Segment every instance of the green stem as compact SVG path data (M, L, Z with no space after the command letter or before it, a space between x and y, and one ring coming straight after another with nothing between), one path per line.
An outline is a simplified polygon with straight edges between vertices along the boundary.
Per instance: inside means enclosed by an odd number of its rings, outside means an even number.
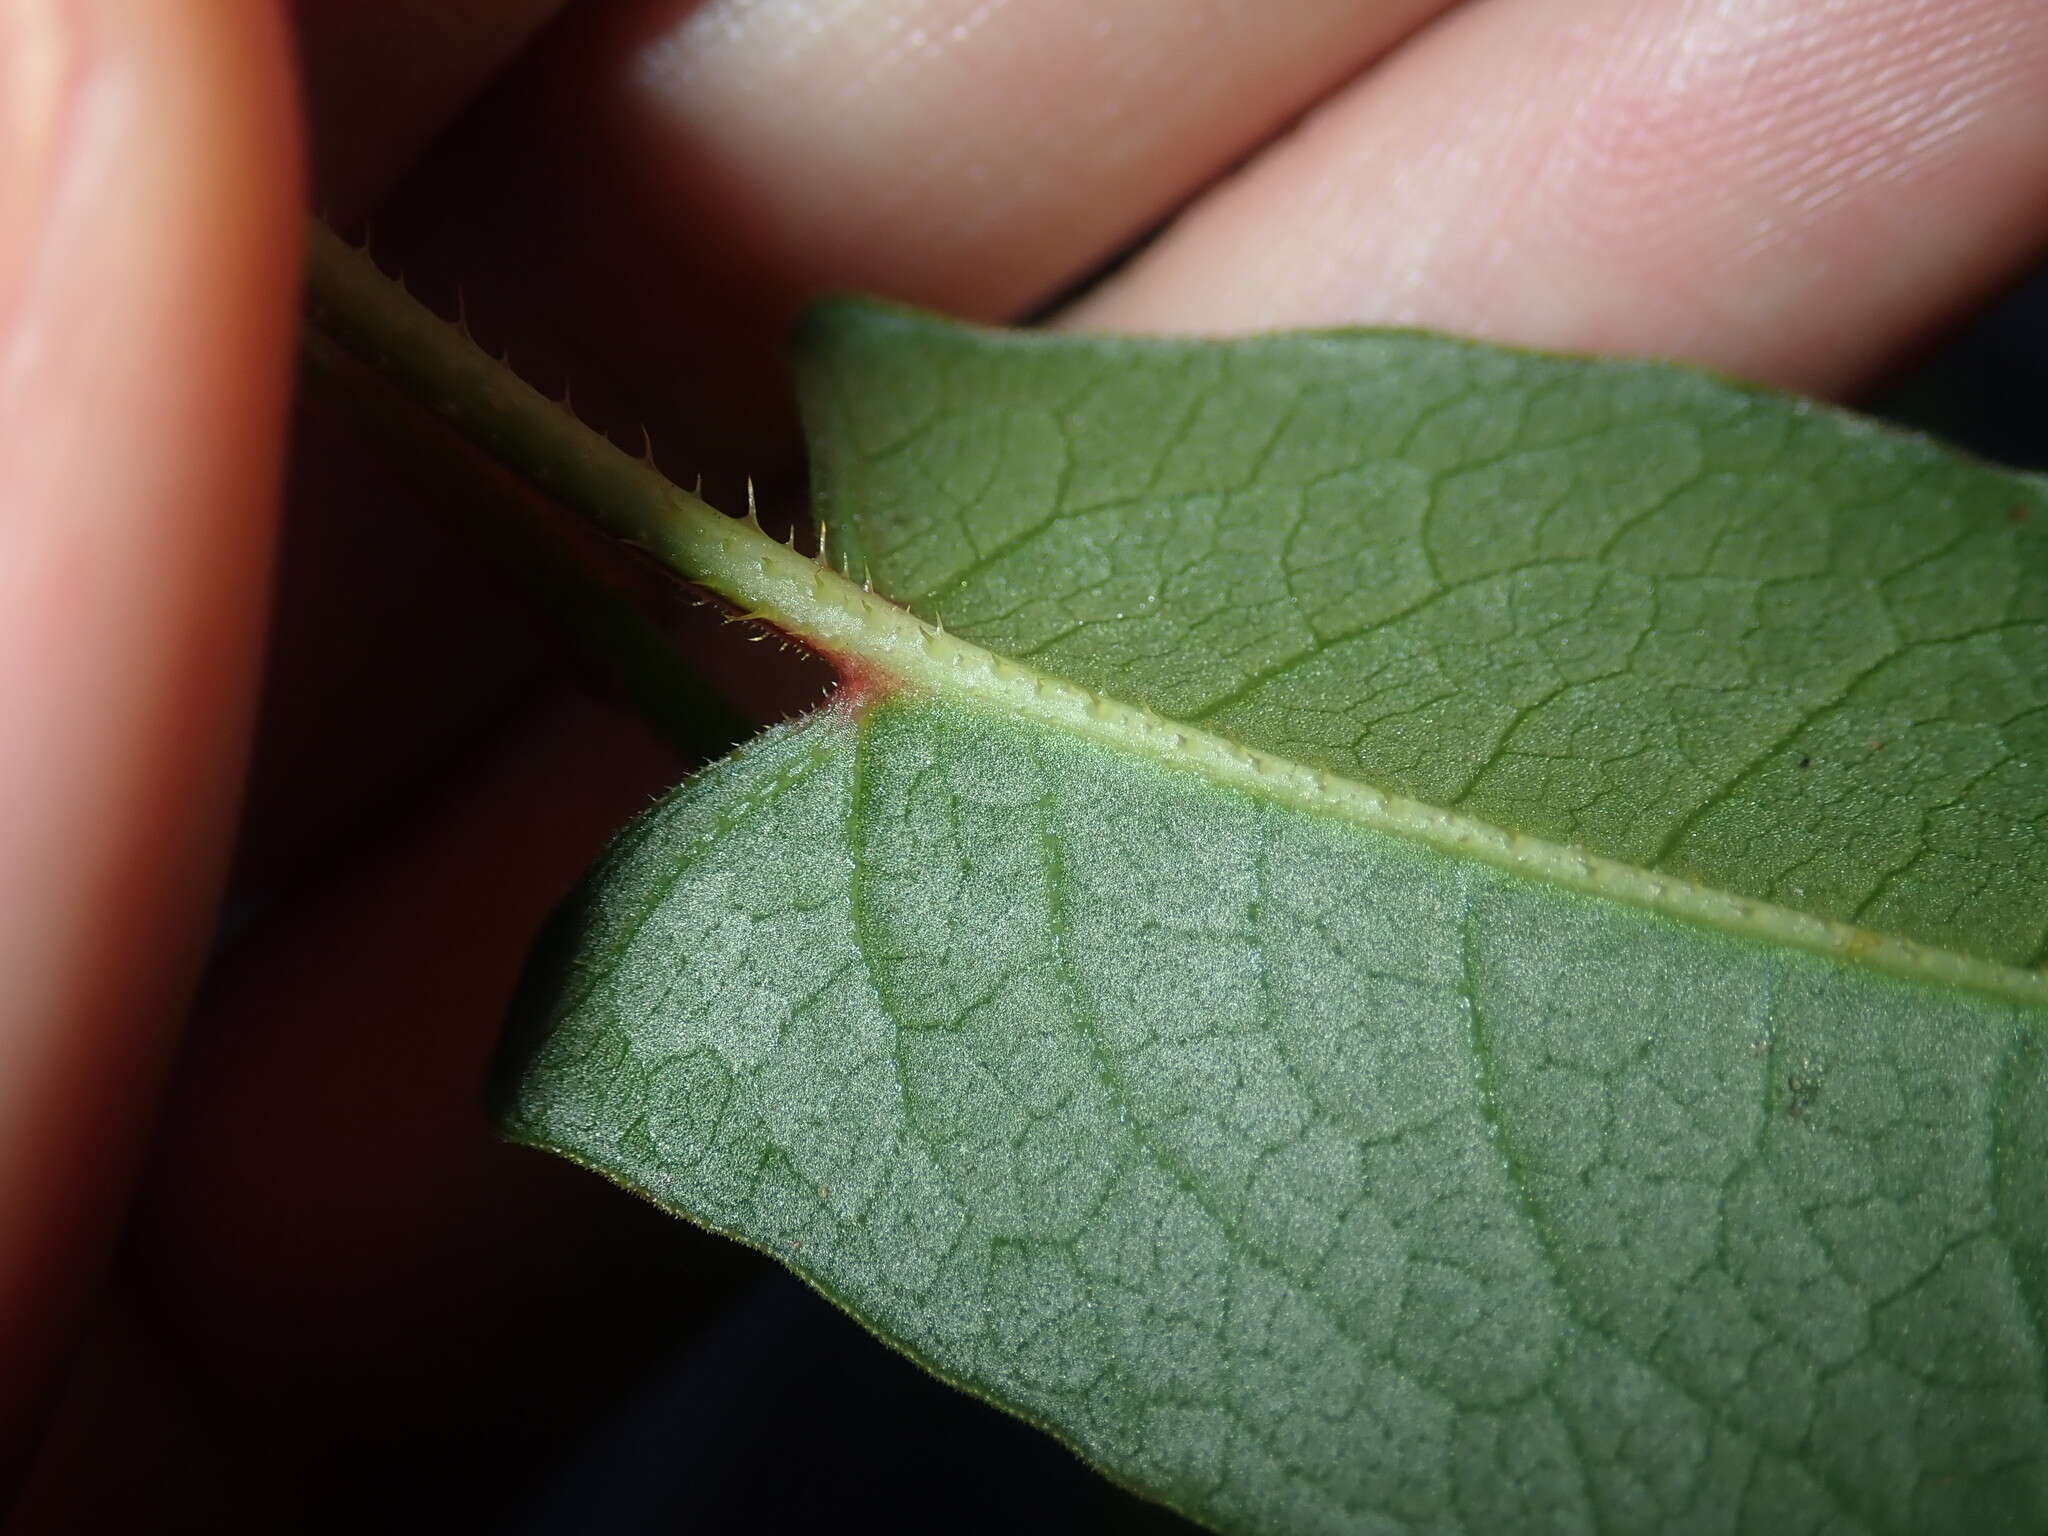
M1518 833L1255 750L1044 674L945 633L761 532L756 523L727 518L540 395L381 275L367 259L323 231L315 236L311 272L314 321L413 398L518 473L622 540L644 548L672 570L819 650L848 674L855 708L876 692L911 692L992 709L1145 757L1274 802L1424 844L1584 894L1650 909L1687 923L1797 948L1918 980L1944 982L2032 1004L2048 1002L2048 973L2007 966L1753 900Z
M758 726L711 686L649 609L662 578L615 546L582 513L550 505L496 453L452 431L450 421L401 389L392 373L370 362L360 329L349 347L329 325L344 312L329 305L335 278L348 277L358 304L374 303L381 274L354 271L366 261L322 231L314 243L313 319L300 348L300 385L325 406L339 410L404 456L407 473L426 479L428 497L564 638L579 663L587 664L599 692L615 695L667 743L692 762L710 761L754 733ZM419 307L395 293L398 304L356 309L356 325L387 323Z
M650 460L625 453L566 408L544 397L475 345L461 330L414 301L360 252L317 225L311 240L308 308L312 324L414 401L529 483L574 510L617 539L647 551L682 576L765 618L761 603L779 583L764 584L764 566L781 579L779 585L808 581L817 569L810 559L723 514L664 478Z

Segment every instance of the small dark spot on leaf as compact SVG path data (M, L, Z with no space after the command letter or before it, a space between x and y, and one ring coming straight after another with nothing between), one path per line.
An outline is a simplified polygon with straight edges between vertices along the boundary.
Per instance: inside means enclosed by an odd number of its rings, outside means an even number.
M2008 520L2018 525L2030 521L2032 513L2031 507L2024 503L2017 503L2010 508L2008 514Z
M1878 751L1883 749L1886 744L1883 740L1873 740L1870 745L1872 751Z
M1812 760L1811 755L1803 755L1798 762L1798 768L1803 769L1811 768Z
M1809 1070L1801 1070L1791 1074L1786 1078L1787 1114L1794 1118L1803 1117L1817 1101L1820 1093L1821 1081L1817 1074Z

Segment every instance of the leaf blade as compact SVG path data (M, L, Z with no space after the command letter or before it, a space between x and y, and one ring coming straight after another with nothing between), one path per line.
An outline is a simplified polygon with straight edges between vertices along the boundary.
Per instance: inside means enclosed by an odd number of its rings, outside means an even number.
M1518 1528L1553 1506L1586 1526L1737 1514L1751 1478L1777 1483L1768 1529L1796 1505L1870 1529L1995 1528L2048 1508L2039 1459L2027 1484L1987 1493L1969 1453L2018 1462L2040 1445L2039 1347L2006 1244L1960 1214L1986 1204L1991 1162L1944 1154L1990 1126L2002 1062L2039 1024L2034 1009L1928 989L1464 864L1388 836L1230 794L1200 780L986 713L908 702L798 728L837 740L808 782L823 799L768 845L728 847L689 905L722 939L665 918L661 952L707 978L744 977L745 1005L720 980L687 1025L621 998L580 1012L641 1023L650 1061L682 1039L719 1041L757 1135L710 1135L686 1165L616 1134L649 1111L611 1099L649 1069L627 1050L600 1074L605 1099L569 1134L559 1087L529 1074L510 1123L777 1252L877 1329L956 1380L1061 1432L1145 1491L1229 1529L1367 1529L1379 1517L1427 1528L1476 1500L1491 1528ZM1713 1194L1753 1143L1760 1168L1719 1218L1739 1238L1722 1287L1763 1299L1743 1325L1788 1361L1768 1387L1725 1376L1732 1318L1661 1345L1691 1277L1683 1235L1715 1227ZM1890 1134L1926 1186L1867 1206L1871 1223L1925 1237L1901 1272L1830 1278L1817 1253L1854 1235L1793 1218L1795 1204L1899 1179ZM1498 1483L1457 1470L1486 1438L1554 1447L1546 1474ZM1907 1282L2006 1298L1977 1339L1947 1303L1898 1312ZM1870 1099L1906 1057L1921 1100L1946 1106L1901 1133ZM1598 1202L1576 1187L1607 1121L1628 1149ZM1609 1108L1559 1117L1554 1083L1574 1057ZM1900 1466L1966 1499L1895 1517ZM1261 1021L1245 935L1256 929L1285 1008ZM1602 1240L1617 1205L1667 1241L1635 1252ZM1719 1092L1679 1104L1635 1058L1648 1048L1673 1078ZM764 869L776 880L746 895L745 945L730 937L739 872ZM1790 1088L1783 1062L1812 1060L1824 1084L1810 1101ZM1248 1332L1267 1352L1232 1374L1227 1338ZM964 916L935 938L931 883L949 880L946 906ZM1299 898L1254 922L1252 883ZM1978 1361L1978 1380L1928 1381L1941 1359ZM791 930L760 933L763 902L802 914ZM1275 1447L1321 1447L1310 1478ZM1809 1466L1791 1454L1820 1424L1823 1455ZM1367 1403L1350 1422L1300 1404ZM1676 980L1643 990L1646 955ZM1151 935L1142 966L1127 962L1133 930ZM1626 1020L1589 1042L1571 1024ZM797 975L791 953L840 957ZM675 965L645 961L673 997ZM1146 1388L1106 1389L1105 1368Z
M1214 344L987 334L876 306L840 304L813 318L799 359L815 444L814 481L840 553L910 609L1002 654L1247 744L1493 824L1752 897L2015 964L2039 965L2048 949L2048 509L2038 485L1843 414L1662 365L1593 363L1398 333L1350 333Z
M2048 1145L2038 972L1904 943L1621 867L1327 777L943 638L663 484L322 251L315 286L354 339L466 430L707 586L847 659L868 682L838 710L769 734L641 822L562 917L531 975L498 1088L511 1128L785 1256L900 1346L1080 1444L1115 1474L1229 1529L2038 1529L2048 1504L2041 1357Z

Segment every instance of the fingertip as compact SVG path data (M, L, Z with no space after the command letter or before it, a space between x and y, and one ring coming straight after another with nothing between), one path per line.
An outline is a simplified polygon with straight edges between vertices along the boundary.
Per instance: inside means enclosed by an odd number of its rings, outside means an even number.
M174 1020L195 974L228 841L258 665L296 302L300 180L295 107L285 30L269 0L6 0L9 23L59 61L50 107L30 126L8 119L9 145L52 145L28 193L34 211L10 243L12 296L0 295L0 653L11 662L0 680L0 861L10 892L0 911L0 1048L9 1064L0 1081L0 1433L24 1424L62 1328L105 1244L168 1057Z

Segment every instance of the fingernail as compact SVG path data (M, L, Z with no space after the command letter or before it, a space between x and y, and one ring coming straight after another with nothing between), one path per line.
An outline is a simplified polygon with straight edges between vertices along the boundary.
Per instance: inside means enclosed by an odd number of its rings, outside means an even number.
M64 22L71 0L0 0L0 338L11 333L45 224L59 156L64 101L71 72L70 30Z

